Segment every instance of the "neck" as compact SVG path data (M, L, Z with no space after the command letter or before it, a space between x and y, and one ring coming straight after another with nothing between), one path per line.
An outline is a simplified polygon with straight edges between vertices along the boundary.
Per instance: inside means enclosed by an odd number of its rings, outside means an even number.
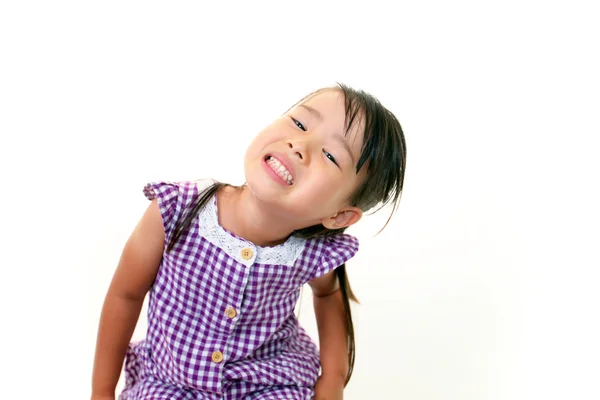
M259 246L264 247L274 246L285 242L295 229L290 221L286 221L281 215L275 215L268 205L261 202L252 194L248 187L245 186L241 188L236 188L226 187L218 191L217 195L218 207L218 218L221 226L239 236Z

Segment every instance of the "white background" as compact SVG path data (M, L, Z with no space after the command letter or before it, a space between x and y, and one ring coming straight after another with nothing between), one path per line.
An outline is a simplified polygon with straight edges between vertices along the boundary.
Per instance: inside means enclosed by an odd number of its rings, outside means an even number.
M212 177L236 184L242 183L242 156L253 135L311 90L340 81L372 93L397 115L406 133L408 156L405 190L399 210L386 230L375 236L390 210L362 221L351 231L362 240L361 252L349 265L350 279L362 305L355 307L357 358L355 375L345 393L345 399L555 399L600 397L599 246L598 144L600 99L598 14L590 1L459 1L406 1L392 6L371 2L115 2L3 2L0 6L0 71L1 271L0 398L88 399L97 325L103 298L124 243L147 204L141 190L146 181ZM316 335L310 304L310 291L305 289L301 321ZM143 315L135 335L141 338L146 321Z

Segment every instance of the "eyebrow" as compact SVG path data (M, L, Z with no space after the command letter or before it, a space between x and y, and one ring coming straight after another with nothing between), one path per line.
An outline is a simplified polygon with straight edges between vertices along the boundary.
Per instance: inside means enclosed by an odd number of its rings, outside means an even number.
M305 109L315 116L318 119L322 121L323 119L323 117L319 111L311 107L304 104L302 104L298 107L301 107Z
M349 154L353 165L356 165L356 162L354 156L348 143L343 136L338 135L334 135L336 139L337 140L341 143Z

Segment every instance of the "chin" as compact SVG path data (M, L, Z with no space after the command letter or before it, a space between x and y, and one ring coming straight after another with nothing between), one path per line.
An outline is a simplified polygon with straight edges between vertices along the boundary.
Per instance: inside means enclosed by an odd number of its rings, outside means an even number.
M264 202L272 202L273 199L278 197L276 190L277 189L268 179L268 177L257 177L256 175L246 174L246 185L250 190L256 198Z

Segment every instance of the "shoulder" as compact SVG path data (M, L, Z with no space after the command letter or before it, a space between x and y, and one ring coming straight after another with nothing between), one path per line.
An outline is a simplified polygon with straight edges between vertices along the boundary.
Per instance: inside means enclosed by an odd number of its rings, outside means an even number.
M359 241L355 236L344 233L335 235L321 237L308 239L315 249L320 255L320 259L324 257L331 257L340 254L347 254L353 256L359 249Z
M354 236L344 233L330 236L308 239L303 256L304 261L310 263L311 273L310 280L324 275L345 263L353 257L359 250L359 240Z
M197 180L173 181L154 181L146 183L143 189L144 195L150 200L157 198L159 199L167 197L176 197L179 195L192 195L202 191L213 185L216 181L212 179L195 179Z
M156 200L162 217L165 232L168 237L176 222L181 216L185 209L191 205L197 197L197 195L216 182L211 179L196 179L198 180L176 181L153 181L146 184L143 189L143 193L148 200Z

